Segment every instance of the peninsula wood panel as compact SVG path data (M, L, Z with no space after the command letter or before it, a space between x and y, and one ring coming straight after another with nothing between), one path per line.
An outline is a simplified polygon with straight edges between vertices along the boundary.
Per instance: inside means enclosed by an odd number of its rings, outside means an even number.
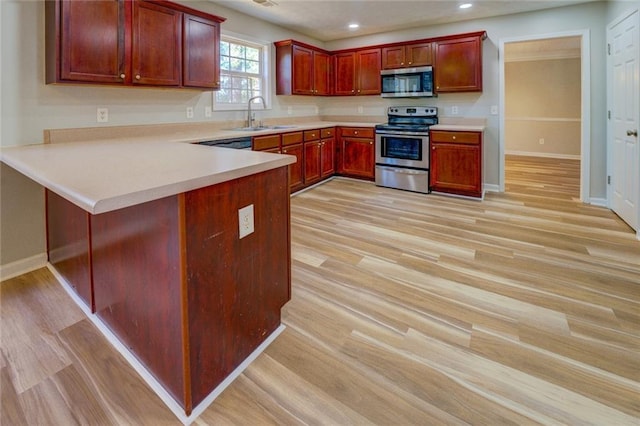
M47 242L48 260L70 284L92 312L95 312L91 265L90 220L89 214L53 192L46 190Z
M187 208L185 217L187 242L186 266L188 273L188 318L190 349L190 367L193 404L197 405L254 350L268 336L280 325L280 312L283 305L290 299L289 190L287 183L287 167L186 193L185 198ZM251 204L254 209L254 232L240 239L238 232L238 210Z
M183 330L182 305L183 295L181 252L180 196L173 196L106 213L92 216L92 241L94 288L97 314L181 405L190 408L185 381L184 355L187 348Z

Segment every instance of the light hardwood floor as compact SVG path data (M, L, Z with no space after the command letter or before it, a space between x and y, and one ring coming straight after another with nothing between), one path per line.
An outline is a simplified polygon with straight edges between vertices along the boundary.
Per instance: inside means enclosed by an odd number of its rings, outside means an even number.
M507 158L507 193L489 193L483 202L435 195L428 196L378 187L370 183L336 179L292 198L292 299L282 312L286 330L196 421L197 425L328 424L432 425L443 424L554 424L638 425L640 413L640 245L631 229L607 209L580 204L578 198L575 162L561 162L552 174L553 161ZM2 392L2 425L134 424L139 425L177 424L176 419L93 327L45 269L7 281L0 285L2 333L0 365ZM557 176L572 168L566 179Z

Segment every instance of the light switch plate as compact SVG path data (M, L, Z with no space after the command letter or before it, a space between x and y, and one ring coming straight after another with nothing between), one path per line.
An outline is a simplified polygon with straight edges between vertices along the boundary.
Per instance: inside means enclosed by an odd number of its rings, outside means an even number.
M247 206L242 208L238 210L239 216L239 238L241 239L248 235L254 232L254 208L253 204Z

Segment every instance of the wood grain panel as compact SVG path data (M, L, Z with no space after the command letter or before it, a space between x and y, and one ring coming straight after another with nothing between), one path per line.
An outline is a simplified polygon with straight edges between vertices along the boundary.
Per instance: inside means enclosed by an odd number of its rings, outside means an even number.
M262 341L280 325L280 309L290 299L289 194L287 183L287 167L189 192L185 196L186 212L188 288L190 355L194 406L198 403L254 350ZM238 210L249 205L254 205L255 232L239 240Z
M92 312L96 312L94 303L91 261L90 214L54 193L46 189L47 239L48 260L71 285Z
M93 260L96 313L149 369L178 402L186 405L185 394L183 353L185 342L182 327L181 281L179 228L179 200L177 195L127 208L93 216L92 223Z

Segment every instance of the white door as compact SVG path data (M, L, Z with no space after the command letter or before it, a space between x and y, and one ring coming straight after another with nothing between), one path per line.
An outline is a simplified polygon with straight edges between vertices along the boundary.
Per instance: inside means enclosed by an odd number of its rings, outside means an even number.
M611 209L634 229L638 230L639 211L638 204L640 193L640 155L638 133L640 86L639 49L640 38L639 33L639 13L637 10L624 18L615 22L608 27L607 36L610 52L609 64L610 94L610 129L609 170L611 189Z

